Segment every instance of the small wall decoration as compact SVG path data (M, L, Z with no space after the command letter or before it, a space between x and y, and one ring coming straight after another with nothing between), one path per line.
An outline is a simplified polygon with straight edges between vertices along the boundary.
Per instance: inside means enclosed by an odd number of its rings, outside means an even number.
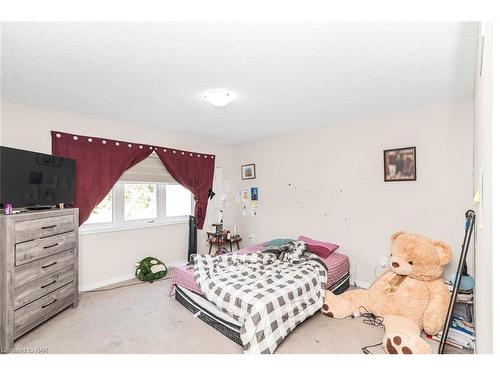
M252 187L251 190L251 200L254 201L258 201L259 199L258 187Z
M250 210L251 216L258 216L258 204L259 196L258 187L251 187L250 191L251 203Z
M416 146L396 149L384 150L384 181L388 182L397 181L416 181Z
M248 164L246 165L242 165L241 168L242 179L244 180L255 179L256 177L255 168L255 164Z
M246 203L247 202L250 200L250 193L249 189L241 189L241 198L242 202Z

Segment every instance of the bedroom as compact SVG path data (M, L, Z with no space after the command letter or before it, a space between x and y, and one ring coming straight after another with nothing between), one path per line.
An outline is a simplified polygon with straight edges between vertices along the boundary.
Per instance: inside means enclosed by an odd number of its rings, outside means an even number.
M399 334L387 345L382 315L407 315L403 304L390 313L380 314L363 301L346 319L330 311L391 273L404 276L401 291L414 274L400 274L398 262L413 250L400 230L425 236L410 238L439 258L439 272L432 282L454 283L461 258L465 212L474 209L476 220L466 259L474 303L459 306L472 321L476 335L468 351L447 346L445 353L492 353L491 188L491 24L474 21L422 22L164 22L2 22L2 95L1 100L2 202L2 351L40 350L53 354L223 354L236 353L353 354L390 352ZM73 174L74 193L68 198L44 198L34 202L16 193L33 185L14 178L23 168L20 151L52 155L63 164L76 159L74 170L58 172ZM429 338L419 331L405 347L417 352L438 352L439 340ZM411 269L420 269L426 260L410 258ZM140 275L150 271L161 277L150 283ZM444 320L449 304L445 300L438 315ZM46 209L24 212L24 207L36 204ZM34 266L44 268L36 276L28 275ZM265 288L251 278L269 283ZM360 316L366 310L376 316ZM7 203L14 203L9 216Z

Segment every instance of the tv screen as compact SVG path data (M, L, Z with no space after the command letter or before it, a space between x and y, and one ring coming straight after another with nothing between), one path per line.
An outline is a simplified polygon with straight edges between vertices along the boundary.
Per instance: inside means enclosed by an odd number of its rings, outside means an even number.
M68 158L56 157L46 154L0 146L0 208L9 203L15 208L34 207L39 206L58 205L59 203L72 204L74 200L76 161Z

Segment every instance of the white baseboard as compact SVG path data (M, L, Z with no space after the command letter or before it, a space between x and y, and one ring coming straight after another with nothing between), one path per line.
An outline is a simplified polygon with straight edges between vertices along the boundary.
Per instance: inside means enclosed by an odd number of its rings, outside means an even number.
M127 274L103 280L96 282L83 285L80 286L79 291L82 292L96 289L104 287L115 284L121 282L127 281L135 278L135 274ZM350 280L351 285L355 284L359 287L364 289L368 289L370 287L371 283L358 280L354 280Z
M89 283L84 285L80 285L79 290L81 292L89 291L107 286L121 282L130 280L135 278L135 274L131 273L133 274L128 274L115 277L103 280L97 282Z
M371 285L371 283L362 281L360 280L352 280L350 281L351 285L356 285L356 286L364 289L368 289Z

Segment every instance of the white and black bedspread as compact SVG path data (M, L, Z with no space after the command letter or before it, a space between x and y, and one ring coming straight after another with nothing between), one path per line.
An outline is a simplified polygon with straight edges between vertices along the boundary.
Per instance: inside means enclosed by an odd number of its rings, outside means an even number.
M327 279L327 269L317 256L304 251L305 247L303 243L297 242L290 245L299 252L288 252L284 256L273 253L260 252L249 254L230 254L223 256L195 255L194 260L194 269L195 279L208 300L240 322L242 326L240 334L244 353L272 353L282 341L295 327L322 307Z

